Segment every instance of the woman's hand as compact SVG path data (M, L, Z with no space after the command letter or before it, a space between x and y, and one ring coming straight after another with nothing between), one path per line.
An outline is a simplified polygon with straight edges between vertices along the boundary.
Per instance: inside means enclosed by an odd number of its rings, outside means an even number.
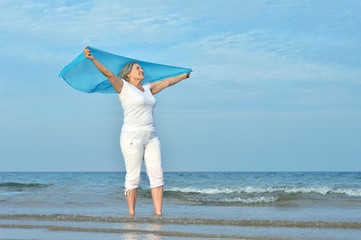
M191 73L192 72L193 72L193 70L190 72L187 74L186 74L185 78L189 78Z
M84 49L84 56L89 59L91 60L95 59L94 56L91 55L91 51L88 47L87 45Z

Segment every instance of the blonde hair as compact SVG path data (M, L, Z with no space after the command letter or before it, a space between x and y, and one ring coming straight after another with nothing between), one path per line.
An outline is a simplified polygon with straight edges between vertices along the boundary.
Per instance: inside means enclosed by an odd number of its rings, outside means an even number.
M124 80L129 82L130 79L127 76L132 70L134 64L138 64L137 63L136 61L131 61L133 62L130 62L125 65L124 66L120 72L118 76L122 79L124 79Z

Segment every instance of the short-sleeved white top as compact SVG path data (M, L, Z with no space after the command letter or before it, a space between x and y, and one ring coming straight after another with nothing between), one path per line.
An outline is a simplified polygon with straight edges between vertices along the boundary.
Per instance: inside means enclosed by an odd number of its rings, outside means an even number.
M141 91L133 85L124 80L123 81L123 86L121 92L119 93L119 97L124 113L124 117L122 131L155 131L155 127L153 114L153 110L155 106L156 102L154 97L151 91L151 87L150 83L146 83L142 85L144 92Z

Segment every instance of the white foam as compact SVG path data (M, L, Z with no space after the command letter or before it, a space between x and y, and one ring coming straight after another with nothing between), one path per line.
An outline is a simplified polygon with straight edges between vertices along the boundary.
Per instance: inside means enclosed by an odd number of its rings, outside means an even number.
M331 191L333 192L331 193L341 194L345 194L349 196L351 196L360 197L361 195L361 189L336 189Z
M182 188L174 187L176 188L166 189L169 191L179 192L188 193L192 193L209 194L228 194L236 192L232 189L226 188L208 188L204 189L190 188Z
M279 199L276 197L265 197L264 196L260 197L246 198L246 199L238 197L234 198L224 198L220 199L221 202L232 203L243 203L248 204L265 203L273 203L277 201Z
M211 194L227 194L238 193L257 194L274 193L281 192L279 193L296 194L313 194L311 193L323 195L330 194L341 194L349 196L357 197L361 197L361 189L332 188L327 186L321 187L307 187L309 188L303 187L263 187L243 186L245 187L229 188L203 188L205 189L197 188L178 188L178 187L167 189L169 191L188 193Z

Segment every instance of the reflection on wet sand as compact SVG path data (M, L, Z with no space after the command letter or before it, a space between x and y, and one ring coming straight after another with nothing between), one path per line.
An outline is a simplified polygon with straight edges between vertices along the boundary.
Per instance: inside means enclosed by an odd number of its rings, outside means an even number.
M162 229L162 225L157 223L153 223L146 226L148 227L145 229L152 231L161 231ZM149 239L152 240L163 240L163 237L158 235L151 234L150 236L149 234Z
M124 237L127 240L140 240L144 239L144 235L140 235L131 231L129 232L127 232ZM157 223L153 223L149 224L146 224L145 226L145 230L148 231L153 231L158 232L162 230L162 225ZM137 223L133 223L129 222L131 223L126 223L124 227L126 231L127 230L138 230L142 227ZM147 239L154 240L163 240L163 237L155 234L146 234Z
M140 240L142 236L133 232L129 232L125 234L124 237L127 240L138 240L138 239ZM140 224L134 223L126 223L125 225L125 229L134 230L138 229L138 225Z

